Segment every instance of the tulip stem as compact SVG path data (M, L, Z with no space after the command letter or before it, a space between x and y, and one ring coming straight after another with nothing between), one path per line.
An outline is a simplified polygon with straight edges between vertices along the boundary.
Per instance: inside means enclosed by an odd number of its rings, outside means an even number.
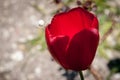
M82 71L79 71L79 73L81 80L84 80L84 77Z

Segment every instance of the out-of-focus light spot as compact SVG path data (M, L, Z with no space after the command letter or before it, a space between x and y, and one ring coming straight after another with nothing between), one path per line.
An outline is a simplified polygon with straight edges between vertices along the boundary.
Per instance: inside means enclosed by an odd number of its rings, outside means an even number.
M24 42L23 43L27 41L27 39L23 37L21 37L17 40L20 42Z
M32 35L28 35L27 39L29 40L33 40L34 38L34 36Z
M45 24L44 19L43 21L42 19L38 21L38 25L41 26L43 26Z
M40 76L41 72L41 71L40 67L36 67L34 71L34 72L36 76Z
M17 51L15 52L11 55L11 59L16 61L20 61L24 59L24 56L22 51Z
M120 80L120 74L118 73L116 74L114 74L111 80Z
M35 27L40 28L44 28L45 22L45 21L41 19L37 21L36 20Z

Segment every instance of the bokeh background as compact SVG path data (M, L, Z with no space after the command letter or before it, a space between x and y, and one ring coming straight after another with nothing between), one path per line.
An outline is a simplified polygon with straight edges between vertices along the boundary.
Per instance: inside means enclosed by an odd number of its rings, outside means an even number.
M87 9L93 13L98 17L99 21L99 28L101 40L100 41L99 46L97 50L97 54L92 64L92 65L98 72L103 78L103 80L120 80L120 0L93 0L90 2L88 2L92 0L81 0L78 3L77 0L0 0L0 80L81 80L79 79L79 75L75 72L70 70L65 70L60 66L56 63L49 53L46 46L44 34L44 28L49 24L51 20L53 15L59 12L63 12L70 9L78 6L82 6L86 9ZM94 76L93 76L89 70L85 70L84 73L85 80L95 80Z

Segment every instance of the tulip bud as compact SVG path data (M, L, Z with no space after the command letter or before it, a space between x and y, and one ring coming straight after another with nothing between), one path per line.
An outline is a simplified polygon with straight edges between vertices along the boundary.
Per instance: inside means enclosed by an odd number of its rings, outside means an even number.
M98 21L96 17L91 13L80 7L76 7L78 8L71 9L70 11L57 14L54 16L51 22L45 29L45 35L48 48L51 54L56 61L62 66L66 69L69 69L77 71L84 70L88 68L92 62L94 58L98 44L99 40L98 23Z

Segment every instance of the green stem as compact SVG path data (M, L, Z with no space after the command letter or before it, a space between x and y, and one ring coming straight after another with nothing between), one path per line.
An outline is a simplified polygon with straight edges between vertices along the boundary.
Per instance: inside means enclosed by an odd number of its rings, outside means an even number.
M81 80L84 80L84 77L82 71L79 72L79 73Z

